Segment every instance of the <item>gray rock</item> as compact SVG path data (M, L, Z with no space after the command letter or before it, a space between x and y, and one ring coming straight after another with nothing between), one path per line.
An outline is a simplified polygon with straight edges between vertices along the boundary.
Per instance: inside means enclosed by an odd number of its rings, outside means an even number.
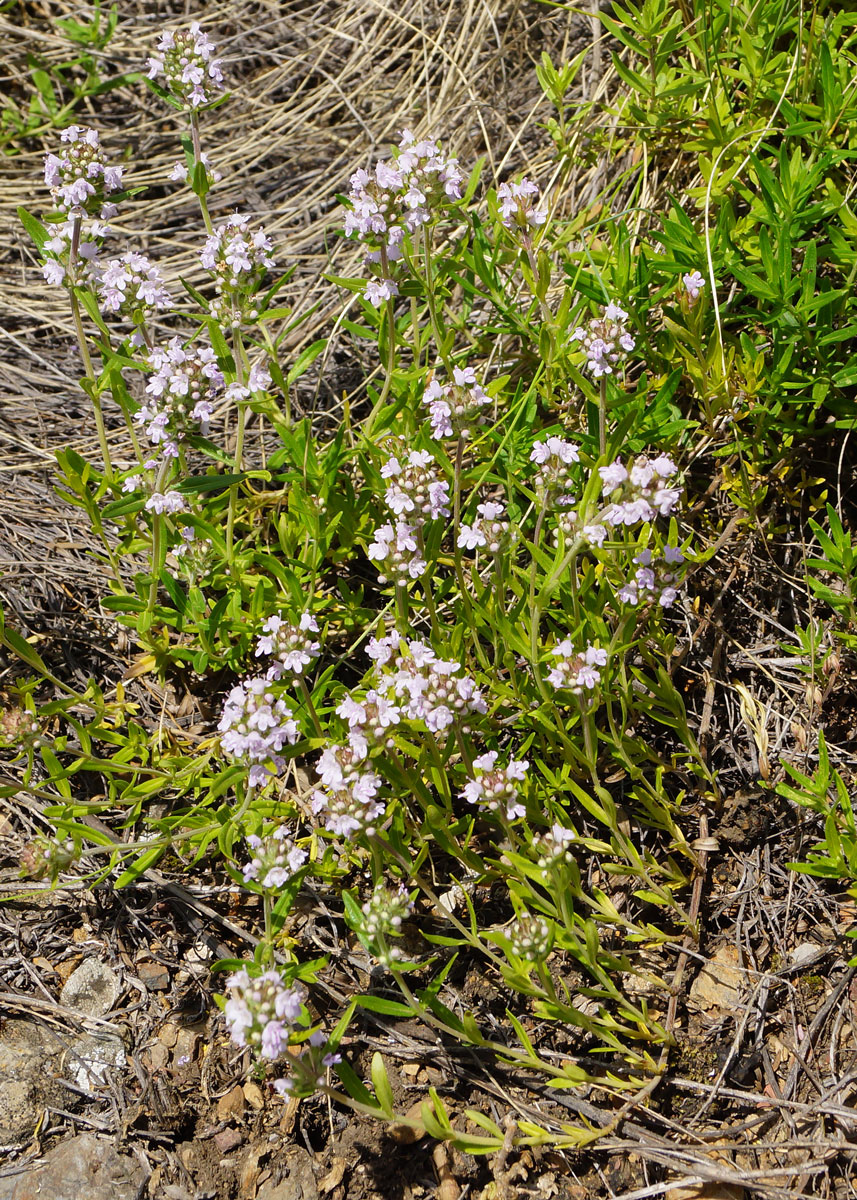
M92 958L83 961L66 982L60 994L60 1002L66 1006L91 1017L102 1017L113 1007L120 993L120 983L115 973L98 959Z
M60 1057L68 1042L52 1029L26 1020L10 1020L4 1023L0 1040L0 1145L10 1145L31 1137L46 1106L68 1108L69 1094L61 1081Z
M110 1033L97 1033L75 1039L68 1048L62 1060L62 1068L65 1075L85 1092L94 1092L105 1080L109 1069L123 1066L126 1062L123 1041L117 1036Z
M109 1140L99 1140L94 1134L82 1134L60 1143L45 1155L39 1165L33 1164L21 1174L0 1179L0 1200L141 1200L148 1174L136 1159L118 1153Z

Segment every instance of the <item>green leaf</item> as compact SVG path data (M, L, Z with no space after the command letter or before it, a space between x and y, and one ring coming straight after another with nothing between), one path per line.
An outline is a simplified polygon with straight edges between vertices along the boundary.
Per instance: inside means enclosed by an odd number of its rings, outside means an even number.
M20 221L40 252L51 235L43 224L22 207L18 207L17 212Z
M379 1105L386 1116L392 1119L394 1114L393 1096L391 1087L381 1055L376 1051L372 1056L371 1069L371 1076L377 1100Z

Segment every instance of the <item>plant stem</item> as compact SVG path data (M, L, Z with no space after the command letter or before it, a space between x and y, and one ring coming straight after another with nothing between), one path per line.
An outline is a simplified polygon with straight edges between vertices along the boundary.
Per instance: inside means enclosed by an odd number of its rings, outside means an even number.
M165 549L163 544L164 518L163 513L153 512L153 533L151 563L152 572L146 613L151 616L156 603L160 574L163 565L162 560L165 556ZM161 462L153 489L154 493L161 493L170 467L170 461L167 457Z
M434 294L431 238L428 227L424 225L423 230L426 296L431 324L438 352L444 364L449 381L453 380L453 365L444 348L445 337L441 329Z
M607 407L606 398L606 392L607 382L606 377L602 376L599 382L599 404L598 408L599 430L599 453L603 459L606 455L607 433L606 435L607 416L606 411Z
M79 302L74 281L75 271L78 255L82 218L78 216L74 220L69 255L68 273L70 285L69 290L73 319L86 377L90 385L90 396L93 406L97 432L102 456L105 477L110 483L113 478L113 470L101 405L88 346L83 326Z
M234 526L239 486L236 482L229 488L226 540L226 561L231 573L234 563ZM236 474L242 470L246 420L246 408L243 400L238 400L237 405L237 421L236 440L233 467ZM240 330L236 328L233 332L233 358L235 366L236 383L243 387L245 381L245 369L247 361Z
M312 699L311 693L305 678L302 674L298 676L299 687L302 693L316 733L317 737L324 739L325 735Z
M192 111L190 115L190 124L194 155L195 165L202 164L202 158L199 127L199 120L197 111ZM206 195L197 193L201 211L206 230L210 236L213 232L213 225L207 203Z

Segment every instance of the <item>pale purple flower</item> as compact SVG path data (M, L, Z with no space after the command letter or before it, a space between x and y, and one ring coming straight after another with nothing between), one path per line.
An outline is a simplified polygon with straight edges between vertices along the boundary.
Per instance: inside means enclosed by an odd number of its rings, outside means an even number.
M498 554L509 532L509 524L504 505L499 502L490 501L477 505L477 516L472 524L460 524L458 546L463 549L473 549L486 547L491 554Z
M196 108L209 103L223 87L223 77L219 60L213 58L216 47L197 22L193 22L189 30L168 30L162 33L158 46L158 53L148 58L148 78L155 80L162 77L166 88L187 107Z
M159 515L166 514L171 515L181 512L187 511L187 505L183 496L175 490L171 490L164 493L154 492L145 503L145 509Z
M255 653L257 657L264 654L273 656L274 661L268 672L268 679L276 680L285 675L302 676L306 667L320 654L320 643L307 635L319 630L317 622L311 614L304 612L296 625L277 615L271 616L262 627L264 636L259 639Z
M364 296L376 308L398 294L398 285L391 273L392 265L403 261L401 246L404 238L443 212L452 200L460 198L463 179L456 160L444 156L438 143L429 139L418 142L409 131L403 131L401 143L392 160L377 163L371 172L361 168L351 175L348 199L349 209L345 218L345 234L360 240L366 247L366 264L378 268L366 285Z
M268 836L263 839L255 835L248 836L246 840L252 852L251 860L243 867L243 877L246 882L254 882L266 890L272 890L283 887L305 862L308 856L307 851L295 845L288 836L284 826L279 826Z
M507 820L513 820L526 816L526 809L518 800L519 792L517 784L524 780L529 767L528 761L510 759L505 767L496 767L498 755L496 751L489 751L473 760L473 767L477 773L474 778L469 780L460 794L461 798L472 804L478 804L492 812L503 810Z
M688 302L688 306L692 308L698 299L702 290L705 286L705 280L698 270L681 276L686 291Z
M607 651L595 645L589 645L582 651L577 650L569 638L557 645L551 653L558 661L546 678L556 688L570 691L576 695L581 695L596 688L601 678L600 668L607 664Z
M668 481L677 471L675 464L667 455L660 455L653 459L639 455L628 472L620 460L599 468L604 494L612 497L612 502L602 515L603 522L612 526L631 526L642 521L652 522L657 515L668 516L674 511L681 497L681 488L668 485Z
M587 358L586 366L594 378L598 378L612 374L625 358L635 347L635 341L625 326L628 315L620 306L611 301L604 309L602 317L591 319L586 326L579 326L571 334L572 340L580 342Z
M416 526L399 519L394 526L388 522L375 529L374 539L367 549L368 557L379 565L379 581L383 584L391 580L398 586L404 586L411 580L418 579L426 569L426 563L421 555L415 534Z
M535 476L535 485L545 502L567 506L573 501L567 490L573 485L572 467L579 462L579 449L577 445L555 436L551 436L543 441L535 441L529 459L537 465L538 469Z
M228 998L224 1007L224 1017L232 1040L240 1047L249 1047L263 1058L273 1061L279 1057L288 1044L289 1034L288 1026L299 1022L307 994L305 987L299 982L287 987L277 970L269 970L253 979L245 967L228 977L226 984Z
M272 382L272 377L266 366L261 362L253 365L250 370L248 377L247 384L251 392L261 392L269 389Z
M285 763L278 752L287 744L294 745L299 737L299 729L289 706L272 691L268 679L254 677L236 685L227 696L218 730L222 733L221 746L229 757L246 764L250 767L248 783L251 787L267 783Z
M350 747L361 759L366 757L370 746L383 746L390 750L396 745L391 735L392 729L401 721L401 710L398 705L374 689L370 689L361 701L348 694L336 709L337 714L348 722L349 729L348 738Z
M585 525L582 530L582 534L584 538L590 546L602 547L608 532L605 526L601 524Z
M576 833L572 830L555 823L547 833L543 834L541 839L533 845L539 855L537 865L543 870L549 870L553 867L573 863L573 857L568 847L578 839Z
M166 347L156 347L149 353L149 362L153 370L146 387L147 399L135 416L134 420L143 425L152 445L173 444L181 443L189 432L197 428L206 434L212 409L211 397L223 384L223 377L217 365L215 354L211 347L195 344L185 348L178 337L173 337Z
M217 294L210 304L211 313L226 326L238 328L246 321L255 319L258 314L254 306L254 298L266 273L275 266L272 243L262 227L253 231L249 219L234 213L218 224L207 238L200 256L201 265L215 277Z
M457 720L463 720L473 713L483 713L487 711L485 700L472 678L463 674L461 664L457 661L440 659L431 646L416 639L408 641L406 650L393 654L392 669L377 672L376 692L394 697L402 712L409 720L421 723L432 732L440 732L448 728Z
M61 131L60 137L64 145L59 155L50 153L45 158L44 180L57 206L71 217L76 218L99 213L103 205L105 193L118 191L122 185L123 167L106 167L97 131L87 127L72 125Z
M322 754L316 768L323 785L312 794L311 805L313 813L319 817L321 825L334 835L350 839L361 832L371 836L375 831L377 820L384 815L386 808L384 801L377 796L382 781L372 771L360 767L363 756L350 747L330 746Z
M405 517L416 526L422 525L424 521L441 516L449 516L448 483L437 476L437 464L430 452L413 450L401 461L393 455L383 466L381 471L382 477L391 481L385 492L385 502L395 516L399 518Z
M368 281L363 295L374 307L378 308L386 301L391 299L399 294L398 286L393 280L385 278L373 278Z
M101 306L106 312L119 313L129 319L146 319L148 309L161 310L172 303L172 296L164 284L159 269L145 256L134 251L128 251L120 257L96 264L93 273Z
M175 163L168 177L170 181L181 182L187 182L189 178L189 169L186 159L181 159ZM220 171L212 167L211 161L208 154L203 151L200 155L200 161L206 170L206 174L209 185L221 181L223 177Z
M525 177L518 183L503 183L497 189L501 220L504 226L511 231L515 231L535 229L543 225L547 219L547 211L536 207L535 200L541 191L535 182Z
M432 436L439 439L456 436L470 438L474 423L479 423L482 411L491 401L477 381L474 369L470 367L454 367L453 372L453 383L441 384L432 378L424 391L423 402L428 408Z

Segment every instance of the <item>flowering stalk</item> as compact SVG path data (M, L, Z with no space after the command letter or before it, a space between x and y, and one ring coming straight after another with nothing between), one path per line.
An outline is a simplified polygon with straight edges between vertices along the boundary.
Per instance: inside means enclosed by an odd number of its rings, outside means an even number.
M74 282L74 269L77 261L82 219L78 214L74 219L69 255L69 274L70 280L69 293L74 324L84 366L85 377L89 385L87 389L92 401L97 433L101 451L105 477L111 483L113 478L113 469L101 404L82 321L80 306Z
M166 554L163 536L165 519L163 513L157 510L152 510L152 525L151 578L146 612L146 616L151 619L156 603L161 571L163 567ZM154 494L163 493L167 476L170 470L171 458L164 457L159 467L154 488Z
M602 376L599 381L598 422L599 420L599 451L600 457L604 458L606 454L607 434L606 436L607 418L607 381L606 376Z
M201 146L198 111L195 109L190 112L190 126L194 157L194 175L198 175L200 167L204 173L206 170L202 155ZM197 188L195 179L193 182L193 189L198 199L206 231L209 235L213 235L213 225L207 202L207 175L203 186Z
M239 484L233 483L229 490L226 537L226 561L230 572L234 574L234 525L236 508L238 500ZM238 398L237 403L237 426L233 470L237 474L242 470L246 415L244 398ZM244 374L246 357L239 327L233 330L233 356L235 365L237 390L243 389L245 380Z

